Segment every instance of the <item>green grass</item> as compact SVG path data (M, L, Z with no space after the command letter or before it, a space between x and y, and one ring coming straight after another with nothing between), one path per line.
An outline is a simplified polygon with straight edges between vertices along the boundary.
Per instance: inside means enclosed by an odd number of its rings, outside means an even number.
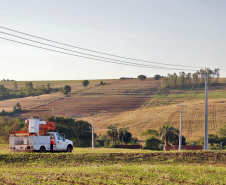
M26 184L24 183L33 184L38 184L36 183L45 184L96 184L224 184L225 182L226 169L221 167L213 167L211 168L207 167L193 166L157 165L150 165L146 164L142 165L132 165L134 164L124 165L117 164L115 165L93 165L79 166L69 167L65 166L59 167L60 166L42 168L42 167L34 165L33 168L19 167L11 169L9 165L5 167L0 167L0 175L1 173L0 181L4 184Z
M92 148L75 148L73 153L48 153L44 154L34 153L8 153L8 145L0 145L0 184L85 184L224 184L226 181L226 152L218 151L210 151L206 152L202 151L195 152L187 151L177 152L179 151L169 152L155 152L144 150L112 149L100 148L90 149Z
M165 99L204 99L205 97L205 93L203 92L198 92L196 93L186 93L176 94L172 94L156 95L152 98L158 100ZM214 98L212 99L219 98L226 98L226 91L216 91L214 92L209 92L208 94L208 98Z

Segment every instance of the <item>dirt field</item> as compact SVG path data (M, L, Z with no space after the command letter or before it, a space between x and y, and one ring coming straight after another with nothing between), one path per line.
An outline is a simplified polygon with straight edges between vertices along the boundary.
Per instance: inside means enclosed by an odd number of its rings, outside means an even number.
M74 118L79 119L89 116L104 114L111 116L120 114L127 111L134 110L138 108L146 101L151 98L159 86L159 82L152 79L148 79L144 81L142 81L135 79L131 80L119 80L107 81L106 85L98 86L97 83L92 85L92 84L85 88L83 87L72 92L69 97L65 97L60 99L56 101L50 102L50 100L46 100L46 102L30 103L30 108L29 106L23 107L24 111L20 116L22 118L26 118L32 116L38 116L40 117L53 115L53 112L55 116L70 116ZM52 100L61 97L57 95ZM34 103L36 105L34 108Z

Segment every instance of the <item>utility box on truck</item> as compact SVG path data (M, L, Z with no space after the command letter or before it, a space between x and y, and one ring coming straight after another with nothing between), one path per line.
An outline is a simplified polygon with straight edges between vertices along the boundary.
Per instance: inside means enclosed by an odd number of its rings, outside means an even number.
M64 138L60 133L54 132L47 132L47 128L51 130L55 129L55 124L52 122L40 121L40 119L38 118L32 118L25 121L28 125L28 130L26 131L11 131L9 140L10 146L10 151L13 152L28 152L37 151L42 152L53 151L51 152L58 151L63 151L72 152L73 148L73 142ZM51 144L51 140L53 140L54 141L52 145Z

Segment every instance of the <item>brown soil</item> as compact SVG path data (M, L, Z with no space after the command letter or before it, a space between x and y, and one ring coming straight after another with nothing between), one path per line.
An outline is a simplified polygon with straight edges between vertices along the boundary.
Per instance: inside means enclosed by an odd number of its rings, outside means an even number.
M69 116L73 118L80 119L84 119L88 117L96 115L100 115L105 118L118 115L124 112L128 111L135 110L141 106L144 102L151 98L158 88L160 82L152 79L146 79L145 81L141 81L137 79L129 79L127 80L112 80L106 81L106 85L98 86L99 81L94 83L94 82L86 88L82 87L75 89L70 95L70 97L65 97L61 94L57 93L49 95L43 95L39 97L40 99L36 97L31 97L22 99L12 100L10 106L14 106L15 102L20 102L24 111L20 116L20 117L25 119L32 116L38 116L40 117L49 116L53 114L56 116ZM9 105L10 100L4 102ZM39 101L42 99L44 101Z

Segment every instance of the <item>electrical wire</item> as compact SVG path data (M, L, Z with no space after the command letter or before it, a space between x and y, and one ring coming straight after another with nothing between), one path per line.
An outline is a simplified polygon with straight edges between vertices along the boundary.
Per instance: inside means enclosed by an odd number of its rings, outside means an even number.
M65 50L68 51L77 53L89 56L96 57L103 59L111 60L125 63L139 65L144 65L142 64L135 63L119 60L109 58L103 57L98 56L85 53L72 50L67 49L60 47L48 44L41 42L40 42L33 40L22 37L15 35L7 33L0 31L0 33L12 36L18 38L33 42L40 44L41 44L52 47L59 49ZM154 67L159 67L157 66L151 66Z
M109 61L95 58L87 57L79 55L71 54L73 53L68 53L61 51L51 49L38 46L22 42L13 40L12 39L8 39L3 37L0 37L2 39L17 43L24 44L22 45L27 45L29 46L38 48L51 51L54 52L55 52L68 55L79 57L88 59L100 61L108 63L118 64L130 66L141 67L147 68L162 69L176 70L189 71L197 71L193 69L187 69L171 68L155 66L146 65L134 63L124 61L122 62Z
M117 55L110 54L106 53L93 50L88 49L75 46L59 42L48 39L47 39L40 37L29 34L22 32L12 29L1 26L0 27L0 28L12 31L18 33L32 37L44 40L50 42L57 44L59 44L70 47L79 49L87 51L101 54L119 58L126 59L130 60L143 62L156 64L160 65L164 65L178 67L183 67L188 68L186 67L197 68L202 68L204 67L192 66L179 65L169 64L154 62L143 60L131 58Z

